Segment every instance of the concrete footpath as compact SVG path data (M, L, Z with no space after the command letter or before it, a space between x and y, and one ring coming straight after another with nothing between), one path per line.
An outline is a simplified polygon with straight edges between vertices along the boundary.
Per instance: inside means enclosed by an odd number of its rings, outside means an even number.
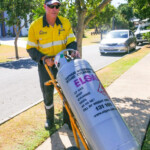
M140 145L141 146L144 139L147 127L149 123L150 117L150 54L146 56L126 72L122 75L113 83L106 89L116 106L119 110L122 116L126 122L129 128L133 134ZM72 132L69 130L67 125L64 125L59 131L55 133L36 149L37 150L63 150L73 145L75 145L74 138ZM84 149L81 143L81 150L85 150Z

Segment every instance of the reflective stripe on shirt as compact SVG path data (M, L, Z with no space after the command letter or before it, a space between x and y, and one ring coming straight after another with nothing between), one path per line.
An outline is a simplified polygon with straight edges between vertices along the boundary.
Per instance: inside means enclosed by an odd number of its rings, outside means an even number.
M38 45L33 42L27 41L27 43L28 45L38 47Z
M42 48L48 48L53 46L65 44L65 40L61 40L63 41L56 41L45 44L40 44L38 45Z
M67 36L65 40L56 41L45 44L40 44L38 45L33 42L28 41L27 44L31 46L37 46L35 47L40 46L42 48L48 48L54 46L65 44L66 44L68 38L76 37L73 35L75 34L69 34L69 36Z

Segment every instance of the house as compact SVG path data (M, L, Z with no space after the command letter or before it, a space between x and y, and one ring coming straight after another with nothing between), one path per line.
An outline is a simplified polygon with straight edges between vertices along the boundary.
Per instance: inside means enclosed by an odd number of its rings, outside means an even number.
M6 26L6 22L2 22L4 23L0 22L0 37L8 37L15 36L15 34L14 30L12 26L10 28L7 24ZM25 25L21 30L20 36L27 36L28 35L29 23L26 23ZM6 11L1 14L2 18L7 18L8 16ZM25 20L21 20L21 27L25 22Z

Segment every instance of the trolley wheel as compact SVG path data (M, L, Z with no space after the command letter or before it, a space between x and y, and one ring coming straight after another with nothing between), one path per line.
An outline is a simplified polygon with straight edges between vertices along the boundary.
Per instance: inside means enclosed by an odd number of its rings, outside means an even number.
M67 150L80 150L75 146L73 146L66 149Z

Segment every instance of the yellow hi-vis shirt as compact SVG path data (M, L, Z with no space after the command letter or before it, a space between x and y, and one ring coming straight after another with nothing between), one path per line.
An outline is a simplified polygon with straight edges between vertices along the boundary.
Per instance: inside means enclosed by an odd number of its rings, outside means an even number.
M28 35L27 50L30 50L31 48L35 48L40 52L45 55L52 56L56 55L58 53L64 49L66 49L66 46L72 42L74 42L76 39L71 27L71 25L68 19L60 16L58 17L57 18L54 27L50 26L47 22L46 19L46 15L42 17L41 17L33 22L30 27L29 30Z

